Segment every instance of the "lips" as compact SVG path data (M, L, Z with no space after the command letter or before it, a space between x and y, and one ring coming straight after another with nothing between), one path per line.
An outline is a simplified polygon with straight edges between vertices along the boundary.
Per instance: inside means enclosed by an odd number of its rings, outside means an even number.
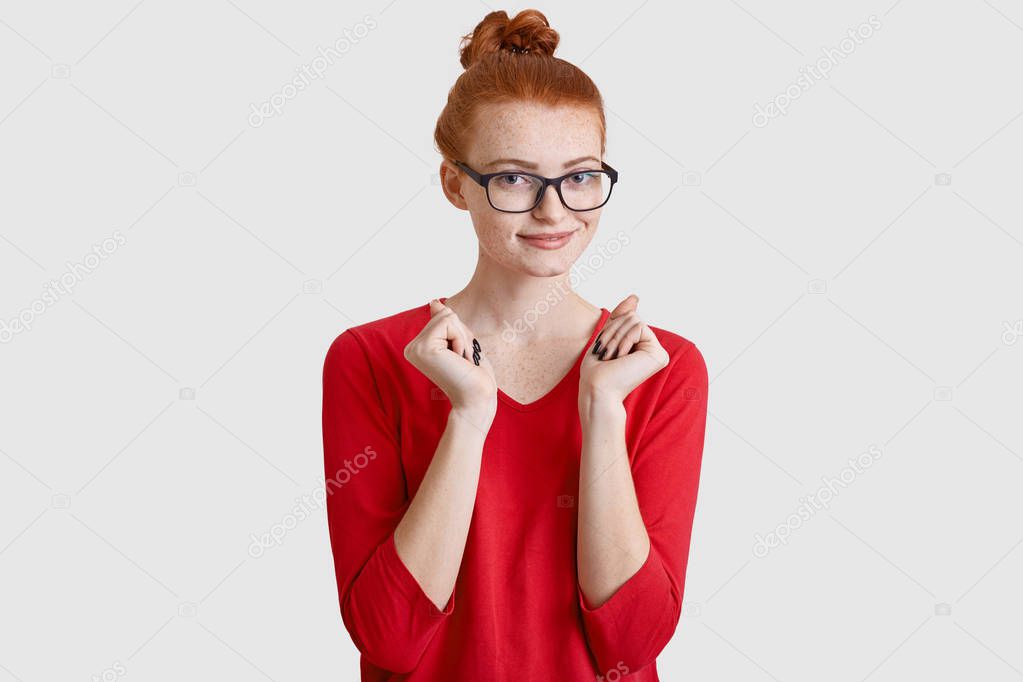
M525 243L535 248L548 250L559 249L571 241L576 230L553 233L519 234L518 237L524 240Z
M566 232L548 233L526 234L520 234L521 237L528 239L548 239L553 240L565 237L573 233L575 231L564 231Z

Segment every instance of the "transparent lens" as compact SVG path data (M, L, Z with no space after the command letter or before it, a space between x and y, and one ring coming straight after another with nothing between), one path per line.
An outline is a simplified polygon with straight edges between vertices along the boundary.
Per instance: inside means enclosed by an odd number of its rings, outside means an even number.
M607 173L596 171L584 171L565 178L562 182L561 187L562 195L567 206L574 210L588 210L599 206L607 200L611 186L610 178Z
M538 179L527 175L512 173L507 173L491 177L488 188L489 198L495 208L506 211L529 211L534 205L542 183ZM565 178L561 184L561 192L567 207L575 211L590 210L602 205L607 199L611 189L610 175L602 171L582 171ZM552 186L548 191L555 191Z
M535 178L526 175L509 173L495 176L490 180L488 189L490 200L494 207L500 210L511 211L525 211L530 209L535 202L541 183Z

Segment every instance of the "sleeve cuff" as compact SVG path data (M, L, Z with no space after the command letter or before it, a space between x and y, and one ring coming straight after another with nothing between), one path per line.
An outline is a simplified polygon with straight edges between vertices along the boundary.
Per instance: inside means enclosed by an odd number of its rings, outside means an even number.
M651 543L647 557L642 566L603 603L595 606L586 598L577 582L578 599L588 643L600 669L608 670L623 663L635 671L648 664L660 649L654 643L673 628L669 627L674 620L671 614L672 606L678 600L659 555Z
M650 544L647 556L641 567L602 604L595 606L585 596L577 581L577 590L582 611L591 618L607 618L640 605L640 603L649 600L651 592L666 591L665 575L652 544Z
M391 584L397 588L415 613L420 613L433 619L442 619L451 614L455 604L455 591L453 590L447 604L443 610L439 610L426 593L397 553L393 531L381 547L379 558Z

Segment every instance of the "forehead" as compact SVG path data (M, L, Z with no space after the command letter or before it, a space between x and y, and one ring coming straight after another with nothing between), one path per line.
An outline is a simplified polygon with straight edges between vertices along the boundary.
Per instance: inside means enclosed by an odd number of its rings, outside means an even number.
M507 103L482 107L478 112L474 133L472 156L481 164L497 158L510 157L533 161L543 166L560 168L563 161L587 155L601 156L601 141L599 121L596 113L589 109L576 106L550 106L527 103Z

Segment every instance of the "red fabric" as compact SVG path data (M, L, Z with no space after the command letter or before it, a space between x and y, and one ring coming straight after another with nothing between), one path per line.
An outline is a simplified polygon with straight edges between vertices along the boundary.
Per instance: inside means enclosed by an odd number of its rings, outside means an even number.
M323 442L329 530L343 623L360 653L362 682L405 681L601 680L657 681L655 658L672 636L679 620L704 441L707 400L707 372L703 356L692 342L672 332L650 327L670 355L669 364L626 397L626 439L639 505L650 539L650 551L642 567L603 604L590 604L579 587L576 570L577 501L581 439L577 402L579 364L610 314L606 308L572 369L553 390L530 404L521 404L500 391L497 414L485 442L475 506L455 590L443 611L434 606L396 552L392 533L419 486L444 429L450 405L443 393L403 357L403 348L430 319L427 304L343 331L329 346L323 368Z

